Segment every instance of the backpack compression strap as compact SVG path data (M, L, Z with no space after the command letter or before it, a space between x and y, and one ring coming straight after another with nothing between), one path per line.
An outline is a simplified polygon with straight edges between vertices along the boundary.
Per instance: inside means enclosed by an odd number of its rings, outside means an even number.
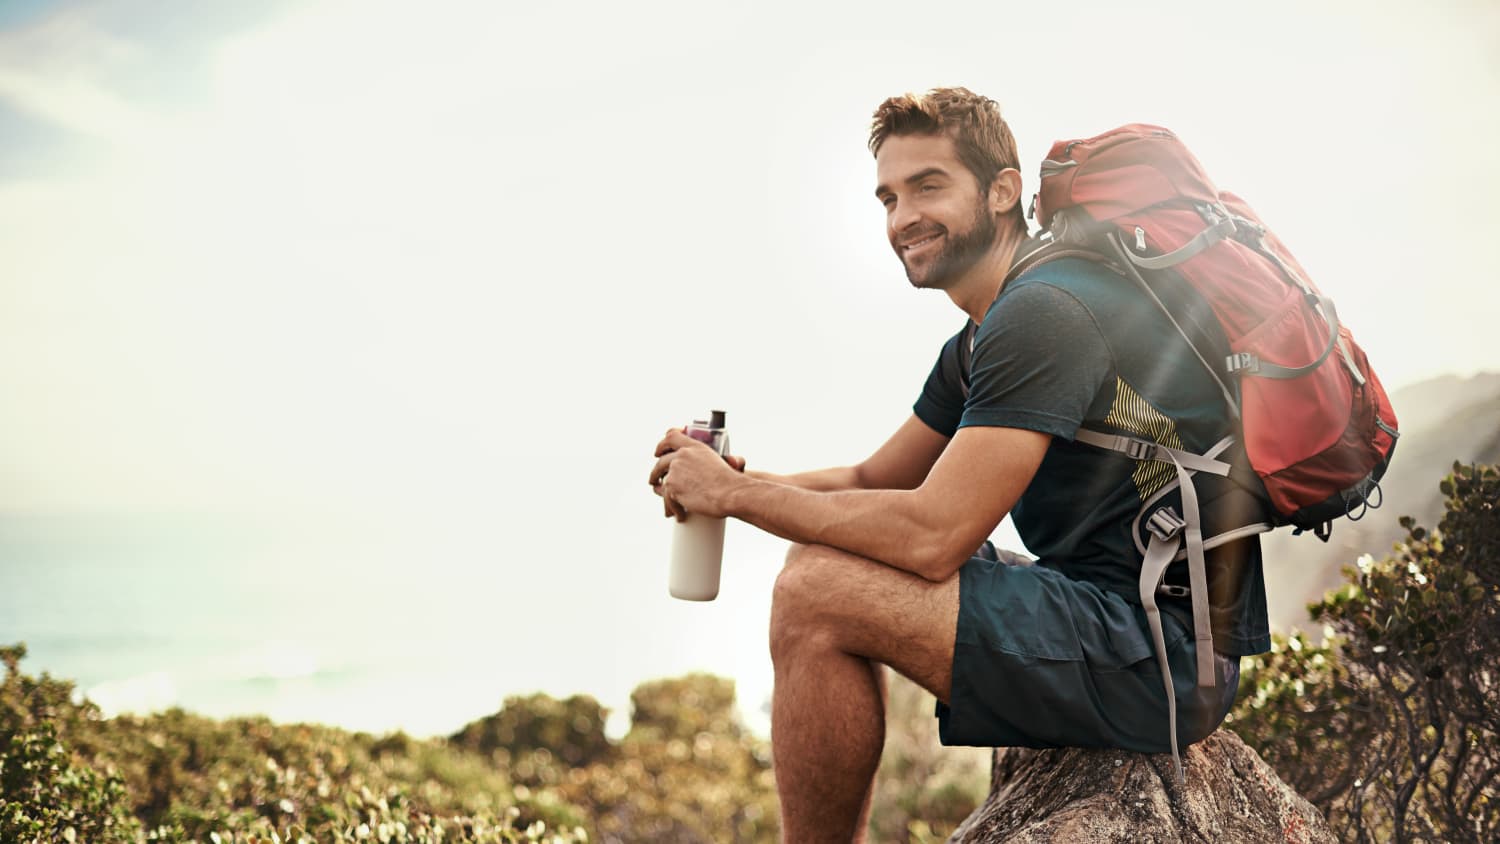
M1159 510L1148 523L1151 539L1144 556L1139 583L1139 596L1147 617L1168 703L1170 745L1179 782L1185 782L1177 741L1175 691L1167 658L1164 636L1156 595L1167 567L1171 564L1182 545L1186 545L1196 648L1197 685L1214 688L1216 680L1206 577L1206 557L1199 504L1191 475L1200 471L1227 477L1231 466L1226 462L1137 438L1080 429L1075 434L1075 440L1123 454L1135 460L1152 460L1171 463L1176 468L1184 516L1179 518L1169 510Z

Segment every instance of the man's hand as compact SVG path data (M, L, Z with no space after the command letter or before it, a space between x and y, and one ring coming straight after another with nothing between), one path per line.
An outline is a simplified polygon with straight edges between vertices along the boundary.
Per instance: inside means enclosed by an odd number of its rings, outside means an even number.
M725 494L737 484L743 482L744 458L729 456L722 457L705 444L690 437L680 429L670 429L654 450L658 460L652 470L648 481L655 492L663 498L665 515L684 520L689 512L711 517L721 517L727 515L723 508Z

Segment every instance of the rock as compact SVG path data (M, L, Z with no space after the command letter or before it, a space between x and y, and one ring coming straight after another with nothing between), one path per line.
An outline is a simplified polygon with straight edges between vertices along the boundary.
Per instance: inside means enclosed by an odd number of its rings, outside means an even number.
M1336 839L1319 812L1282 782L1271 767L1232 732L1221 730L1188 749L1184 756L1186 786L1176 784L1170 755L1145 755L1116 750L1078 749L1039 750L1004 748L994 750L989 798L950 837L950 844L1073 842L1288 842L1292 844L1332 844Z

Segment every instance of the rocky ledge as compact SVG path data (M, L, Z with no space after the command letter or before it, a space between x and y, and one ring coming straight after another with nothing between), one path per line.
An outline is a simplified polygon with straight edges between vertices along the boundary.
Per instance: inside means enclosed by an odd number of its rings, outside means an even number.
M1222 730L1188 749L1184 757L1186 785L1176 784L1171 755L1144 755L1115 750L1067 749L1051 750L997 749L994 754L989 797L950 837L949 844L1075 842L1287 842L1291 844L1332 844L1337 841L1319 812L1282 782L1273 770L1235 734Z

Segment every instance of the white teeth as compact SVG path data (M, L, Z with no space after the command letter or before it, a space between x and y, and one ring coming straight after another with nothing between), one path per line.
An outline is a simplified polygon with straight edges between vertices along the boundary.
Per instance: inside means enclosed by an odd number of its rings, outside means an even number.
M938 238L939 234L934 234L914 243L908 244L902 248L909 251L924 245Z

